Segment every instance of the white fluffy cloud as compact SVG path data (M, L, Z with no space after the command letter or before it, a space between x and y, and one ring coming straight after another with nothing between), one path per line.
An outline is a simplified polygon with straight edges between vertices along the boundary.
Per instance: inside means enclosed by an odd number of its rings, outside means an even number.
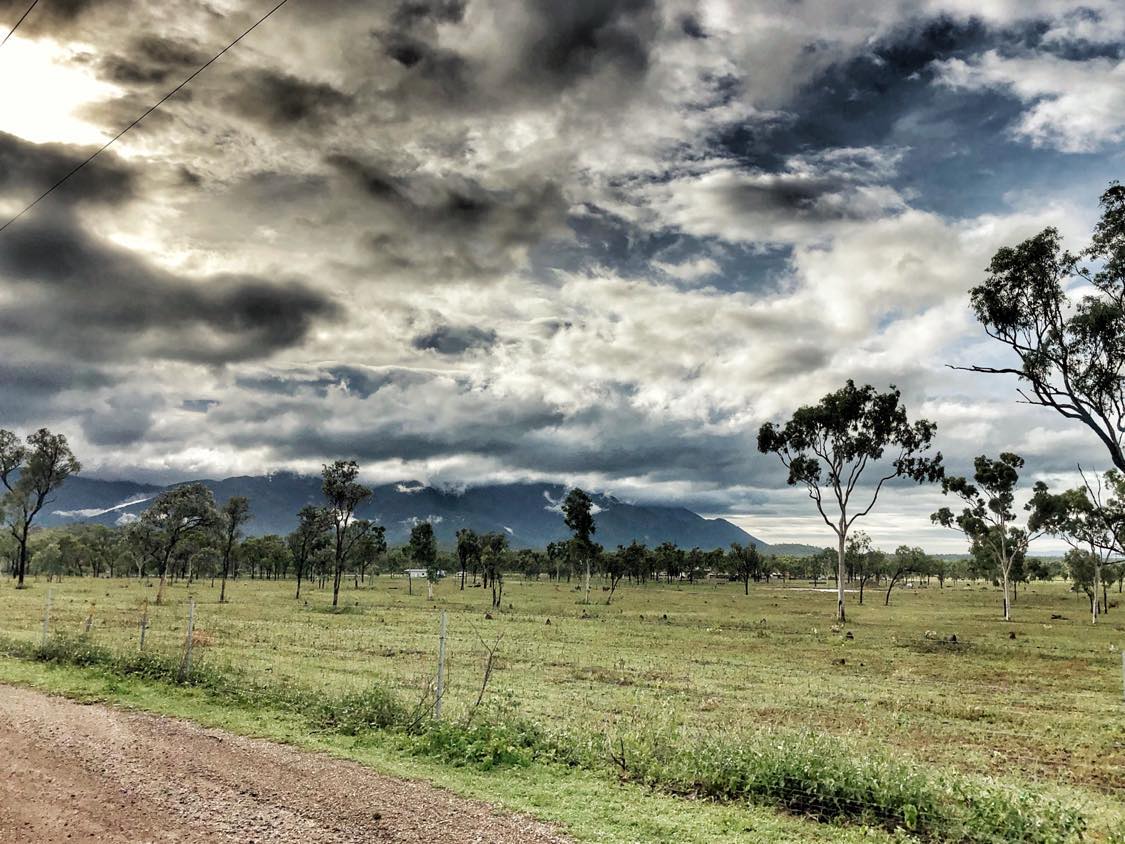
M940 72L943 83L952 87L975 90L993 88L1008 91L1026 105L1026 110L1013 128L1014 132L1037 146L1046 146L1073 153L1089 152L1120 143L1125 139L1125 60L1098 58L1071 60L1048 54L1019 57L1005 57L992 50L969 62L954 58L941 63Z

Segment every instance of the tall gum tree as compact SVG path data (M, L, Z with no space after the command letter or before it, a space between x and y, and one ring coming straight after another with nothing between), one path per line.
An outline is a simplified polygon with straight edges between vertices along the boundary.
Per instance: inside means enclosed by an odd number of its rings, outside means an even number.
M329 534L333 524L330 514L323 508L313 505L306 505L298 512L298 527L288 535L287 540L294 562L296 579L295 599L299 599L303 579L316 553L326 549L331 541Z
M221 568L221 585L219 603L226 603L226 589L232 557L242 533L242 529L251 517L249 501L245 496L232 496L220 510L220 523L222 528L223 540Z
M837 536L837 621L845 622L846 541L853 525L872 511L886 483L899 478L918 483L935 482L943 476L941 453L929 455L937 424L927 420L909 421L898 390L893 386L882 394L869 384L858 388L850 378L844 387L823 397L817 404L800 407L784 425L764 424L758 434L758 451L777 455L788 471L788 485L803 485L825 523ZM873 485L860 485L867 473L876 480Z
M1107 449L1114 467L1125 472L1125 187L1114 182L1101 196L1102 215L1089 247L1078 255L1065 251L1058 231L1051 227L1017 245L998 249L990 263L986 281L970 291L972 309L988 335L1009 347L1018 360L1018 365L1003 367L982 366L952 367L978 373L1015 375L1019 382L1018 393L1024 403L1050 408L1090 429ZM1075 301L1067 291L1074 285L1089 291ZM1093 272L1083 261L1092 262L1101 268Z
M428 521L421 521L412 526L407 547L410 559L414 566L424 569L426 572L428 600L433 600L433 586L437 579L437 567L438 551L436 538L432 523Z
M962 476L949 476L942 479L942 494L957 496L965 503L959 514L946 506L930 516L934 523L962 532L971 542L974 556L990 558L999 572L1003 593L1003 619L1011 621L1011 577L1013 566L1024 557L1033 536L1017 525L1017 515L1014 510L1014 492L1024 460L1018 455L1005 451L995 461L983 455L974 459L974 473L972 481Z
M591 569L592 558L594 554L592 535L597 531L593 514L593 502L589 495L580 488L574 488L568 494L562 505L565 524L573 533L572 546L585 564L585 574L584 603L589 604Z
M339 460L329 465L324 465L322 476L322 491L326 500L326 510L334 530L334 553L333 608L337 608L343 568L353 544L363 537L371 523L355 519L355 510L372 495L372 490L358 482L359 467L356 461Z
M214 529L219 519L212 491L202 484L195 483L178 486L160 493L130 530L132 538L143 554L155 561L160 577L156 601L158 605L163 603L169 567L174 555L187 543L203 537Z
M1051 493L1045 482L1037 482L1027 508L1030 512L1028 526L1030 531L1041 531L1061 538L1073 549L1086 553L1091 568L1091 585L1094 594L1091 601L1092 624L1097 624L1101 609L1108 610L1108 577L1111 561L1125 554L1125 477L1115 470L1109 470L1102 478L1095 475L1092 479L1082 472L1084 485L1058 493ZM1101 606L1097 594L1099 587L1102 591Z
M32 525L43 508L53 500L51 496L70 476L78 473L81 467L71 450L64 435L53 434L44 427L29 435L23 444L13 432L0 429L0 482L5 490L0 500L0 511L16 544L15 572L17 579L17 588L23 588L28 562L28 540Z

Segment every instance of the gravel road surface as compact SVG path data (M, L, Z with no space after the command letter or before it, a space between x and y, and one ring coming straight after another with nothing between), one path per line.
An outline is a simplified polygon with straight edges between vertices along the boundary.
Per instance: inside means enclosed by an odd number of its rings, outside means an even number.
M0 842L97 842L101 844L138 844L142 842L238 842L242 844L343 844L349 842L564 844L568 840L547 825L522 816L499 813L486 804L462 798L425 784L382 776L359 765L265 741L245 738L175 719L81 704L26 689L0 685Z

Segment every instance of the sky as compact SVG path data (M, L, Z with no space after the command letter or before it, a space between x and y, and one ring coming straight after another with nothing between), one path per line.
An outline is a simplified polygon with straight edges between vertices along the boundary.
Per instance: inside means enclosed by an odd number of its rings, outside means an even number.
M315 473L327 459L356 458L370 481L415 479L439 485L539 479L579 484L629 500L681 504L732 520L764 540L831 544L832 536L774 458L756 453L756 430L852 379L901 390L910 416L933 419L949 471L966 473L975 454L1014 450L1027 458L1027 477L1069 484L1077 467L1109 468L1093 435L1045 409L1018 405L1014 381L956 371L946 365L1008 361L974 321L967 300L995 250L1055 225L1073 250L1088 239L1102 191L1125 171L1125 6L1115 0L897 0L893 2L705 0L292 0L107 152L0 235L0 427L64 431L90 476L166 482L288 469ZM42 0L0 52L0 216L7 220L272 7L268 0ZM935 551L963 551L964 540L929 524L941 490L896 485L862 525L883 548L915 542ZM22 14L27 0L0 0L0 32Z

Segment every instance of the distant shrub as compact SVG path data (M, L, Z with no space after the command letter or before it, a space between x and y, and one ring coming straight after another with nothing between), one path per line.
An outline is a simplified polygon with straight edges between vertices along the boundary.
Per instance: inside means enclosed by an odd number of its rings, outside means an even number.
M60 634L49 638L45 643L9 642L8 649L11 655L40 662L86 667L111 664L113 660L112 654L106 649L95 644L86 636L70 634Z
M406 727L410 721L410 713L389 690L379 686L371 686L364 690L337 698L326 698L311 712L313 720L320 726L347 735L353 735L370 730L382 730Z

